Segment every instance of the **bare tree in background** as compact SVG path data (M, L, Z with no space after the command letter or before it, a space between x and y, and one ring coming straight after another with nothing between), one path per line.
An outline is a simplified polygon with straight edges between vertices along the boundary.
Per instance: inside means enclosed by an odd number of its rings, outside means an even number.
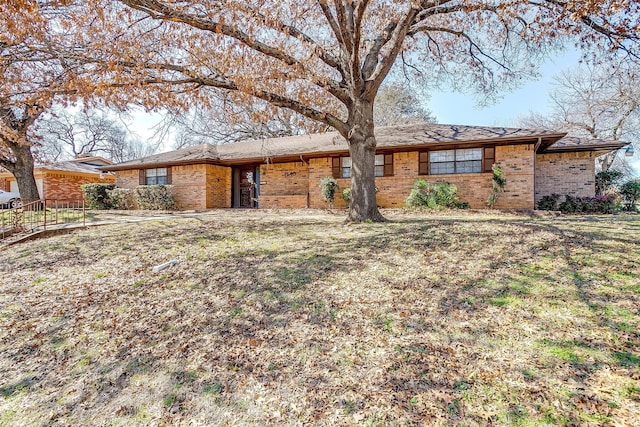
M278 109L267 103L258 101L252 104L237 103L233 98L233 93L216 92L212 97L212 105L205 108L198 106L194 107L187 111L167 115L158 133L173 133L175 137L173 148L176 149L205 143L216 144L222 144L247 140L256 140L322 132L327 130L327 126L304 117L290 110ZM265 118L265 110L269 111L268 118Z
M171 128L175 138L173 148L177 149L205 143L222 144L247 140L256 140L322 132L332 129L320 123L306 118L292 111L274 108L265 102L250 104L236 104L226 93L219 93L215 105L205 110L198 108L182 113L167 116L160 133L171 131L167 128ZM424 105L424 100L414 93L408 85L393 83L381 87L374 106L374 121L377 126L388 126L421 123L435 123L436 119ZM264 120L263 109L271 109L271 115L268 120Z
M404 125L422 123L436 123L436 118L430 110L424 106L425 100L416 94L408 85L397 83L391 83L382 86L376 97L374 107L374 121L377 126L385 126Z
M561 130L573 136L630 142L640 148L640 72L640 67L635 63L623 61L617 63L607 62L596 65L584 65L563 72L554 77L554 88L550 96L552 108L550 115L533 114L520 120L520 126ZM624 156L619 154L625 149L621 149L596 158L599 170L606 171L613 167L629 172L630 168Z
M58 108L43 115L37 123L35 131L40 137L36 150L38 159L45 162L50 162L87 155L96 155L103 156L115 162L121 162L152 154L157 151L158 146L143 143L134 135L116 118L111 117L108 112L97 108L85 109L73 113L62 108Z

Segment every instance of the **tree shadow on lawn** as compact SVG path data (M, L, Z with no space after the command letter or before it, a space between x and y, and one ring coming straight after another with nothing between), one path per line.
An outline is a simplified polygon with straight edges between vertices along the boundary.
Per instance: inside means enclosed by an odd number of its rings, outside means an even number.
M618 342L562 340L564 341L540 340L539 345L550 355L567 363L569 377L562 380L581 384L579 389L584 391L569 399L576 411L568 418L578 423L584 421L584 400L597 412L592 416L598 416L612 412L610 403L597 396L589 384L591 376L606 365L611 365L619 372L638 372L640 358L636 352L640 345L638 330L623 330L605 314L603 308L612 303L594 290L597 279L586 280L582 278L582 267L576 260L576 251L584 251L594 256L596 264L606 262L598 259L598 251L609 251L620 257L620 261L632 266L634 262L634 253L620 253L616 243L638 243L633 240L620 239L601 231L566 230L554 224L541 224L519 223L520 232L534 234L546 233L552 237L545 242L534 242L539 246L529 247L520 255L515 251L493 265L501 269L499 277L487 280L485 274L491 277L490 271L485 271L474 276L461 278L452 277L447 280L449 284L459 284L459 286L447 286L439 305L439 312L453 320L464 319L465 314L473 316L473 312L484 310L490 305L531 314L531 308L526 303L531 291L535 291L537 283L555 284L562 277L574 286L573 293L589 311L597 316L598 325L609 329L618 336ZM552 269L539 268L536 264L542 256L558 257L564 262L560 268ZM562 304L561 295L554 294L552 290L544 290L542 294L533 296L550 305ZM454 226L463 223L475 223L474 219L438 221L445 226ZM492 219L485 221L503 228L513 226L513 222ZM495 332L485 327L473 329L473 336L478 337ZM632 307L637 305L637 297L629 293L620 295L619 299L629 299ZM596 354L596 359L584 359L575 348ZM435 243L432 248L438 250L446 250L446 245ZM448 421L454 423L460 418L452 417ZM488 422L493 420L476 420L480 422ZM478 238L483 239L483 234L479 233ZM507 417L512 423L517 420Z
M170 420L193 409L188 402L205 394L216 395L221 405L234 406L239 394L245 393L247 379L262 385L293 383L305 396L298 396L308 416L327 416L330 411L313 413L311 402L321 402L325 411L342 404L346 415L365 410L370 404L362 387L351 379L340 380L332 377L341 371L368 373L353 362L348 343L372 336L372 327L386 329L385 319L375 320L382 313L393 323L382 337L391 343L381 345L391 362L373 382L378 394L388 396L398 419L419 420L429 416L453 422L474 417L462 394L475 383L451 372L467 372L482 362L474 359L473 348L453 358L451 344L418 337L437 323L424 309L435 306L446 321L458 322L490 306L501 307L499 299L512 294L525 296L531 283L514 275L491 286L479 286L493 270L508 271L510 266L529 265L548 249L530 246L518 251L515 245L527 243L527 233L543 232L548 234L541 244L566 246L573 239L587 236L568 237L566 232L553 226L494 221L490 224L522 233L496 242L495 232L470 219L460 228L461 221L409 221L389 226L375 225L356 226L352 237L335 236L327 243L308 239L274 248L260 247L222 256L205 252L209 269L194 271L195 262L153 277L144 276L144 285L127 289L96 289L92 298L76 295L76 303L82 306L86 316L102 316L101 324L91 325L69 313L67 328L70 335L82 333L83 326L104 328L112 354L91 358L84 366L84 392L55 412L51 421L88 408L99 411L101 406L110 406L111 412L120 410L117 403L132 392L134 376L166 376L166 381L152 396L162 401L163 416ZM190 253L230 236L213 226L183 237L184 251ZM329 285L345 275L349 287L358 276L372 276L371 283L382 288L349 297L336 294ZM455 261L440 260L435 271L405 275L401 268L426 269L444 252L451 251L452 245L456 247ZM151 244L152 231L138 234L151 250L161 250L174 238L169 226L166 236ZM275 227L280 235L303 235L314 222ZM52 376L66 373L53 363L43 361L42 371L49 382L60 381ZM71 378L66 378L51 399L59 399L72 384ZM260 232L263 226L241 226L240 235ZM128 317L117 311L119 307L130 307L131 324L126 324ZM553 281L553 275L540 270L540 281ZM375 260L382 272L370 271L368 260ZM621 363L634 364L634 356L620 356ZM133 417L140 410L135 407L120 412ZM392 343L402 341L402 334L408 334L409 345ZM423 305L419 298L435 298L431 305ZM350 314L368 316L359 324ZM402 266L403 258L419 264L415 266ZM394 421L392 411L380 418ZM581 296L588 304L592 296L585 292ZM563 254L568 264L572 260L570 251ZM59 306L50 309L66 311L63 300ZM475 333L481 335L492 332L478 328ZM328 395L321 384L334 389ZM476 242L468 241L470 229ZM464 268L464 278L455 274ZM139 273L131 272L132 283ZM432 397L437 404L423 401ZM377 298L393 295L388 301Z

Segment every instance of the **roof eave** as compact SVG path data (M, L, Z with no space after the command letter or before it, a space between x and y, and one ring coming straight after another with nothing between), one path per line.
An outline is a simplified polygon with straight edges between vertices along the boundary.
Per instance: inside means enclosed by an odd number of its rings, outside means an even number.
M349 150L345 148L333 150L308 151L282 154L229 158L209 158L154 162L149 162L133 164L126 164L98 167L97 169L105 171L117 171L176 166L202 164L229 166L245 164L254 164L300 160L323 157L329 157L347 154ZM396 151L401 152L431 149L439 149L456 148L470 146L509 145L534 144L541 139L551 145L561 139L565 133L556 134L536 135L523 137L478 139L459 141L430 142L419 144L387 145L378 145L378 151Z
M539 154L544 154L574 152L578 152L599 151L608 152L621 149L630 143L617 143L615 144L607 144L586 146L582 146L578 145L569 147L559 147L555 148L551 147L547 147L547 149L538 151Z

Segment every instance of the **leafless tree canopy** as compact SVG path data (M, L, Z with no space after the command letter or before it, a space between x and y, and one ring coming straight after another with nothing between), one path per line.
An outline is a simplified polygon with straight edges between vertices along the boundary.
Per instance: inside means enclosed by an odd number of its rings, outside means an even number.
M263 102L251 104L236 104L223 93L218 93L215 105L205 109L193 108L188 112L168 116L163 125L169 127L174 135L174 149L206 143L221 144L246 140L255 140L321 132L333 129L286 109L276 109ZM414 93L408 85L396 83L383 86L378 94L374 108L374 121L377 126L387 126L418 123L420 122L435 123L435 117L424 105L424 99ZM263 119L263 109L269 109L271 112L268 120Z
M110 116L106 111L98 109L84 109L75 113L59 108L42 116L36 124L35 132L39 137L39 142L36 149L39 161L48 162L78 157L82 155L99 155L107 158L115 162L122 162L152 154L156 151L157 146L144 143L136 137L117 119Z
M585 64L577 68L565 71L555 76L553 89L550 95L551 111L550 115L533 114L520 120L522 126L563 130L574 136L625 141L633 143L636 147L640 147L640 74L640 66L636 63L624 61L606 62L595 65ZM598 158L599 167L604 171L612 167L625 170L629 168L625 157L618 152L613 152Z

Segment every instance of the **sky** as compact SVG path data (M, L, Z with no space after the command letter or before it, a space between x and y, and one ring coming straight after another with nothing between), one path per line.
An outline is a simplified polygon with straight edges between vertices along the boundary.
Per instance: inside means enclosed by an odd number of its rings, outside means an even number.
M527 115L531 112L544 114L550 111L549 95L552 89L553 76L559 72L578 66L580 56L578 51L569 51L553 59L548 60L540 66L540 78L528 81L519 89L509 92L505 92L499 100L491 105L482 107L478 106L473 94L456 93L445 90L431 93L427 106L433 113L437 119L438 123L447 124L490 126L502 126L507 127L516 126L519 118ZM129 127L144 140L153 134L152 128L162 117L157 114L145 114L141 112L134 114ZM640 152L636 152L632 159L636 176L640 176ZM170 150L170 145L165 150Z
M448 124L491 126L516 126L519 118L527 115L531 112L542 113L548 113L550 108L549 95L552 89L553 76L561 71L577 66L580 58L579 52L571 51L548 61L541 65L539 79L527 81L522 87L516 90L502 93L501 97L496 103L483 107L477 106L472 94L455 93L448 91L432 92L428 106L436 117L439 123Z

